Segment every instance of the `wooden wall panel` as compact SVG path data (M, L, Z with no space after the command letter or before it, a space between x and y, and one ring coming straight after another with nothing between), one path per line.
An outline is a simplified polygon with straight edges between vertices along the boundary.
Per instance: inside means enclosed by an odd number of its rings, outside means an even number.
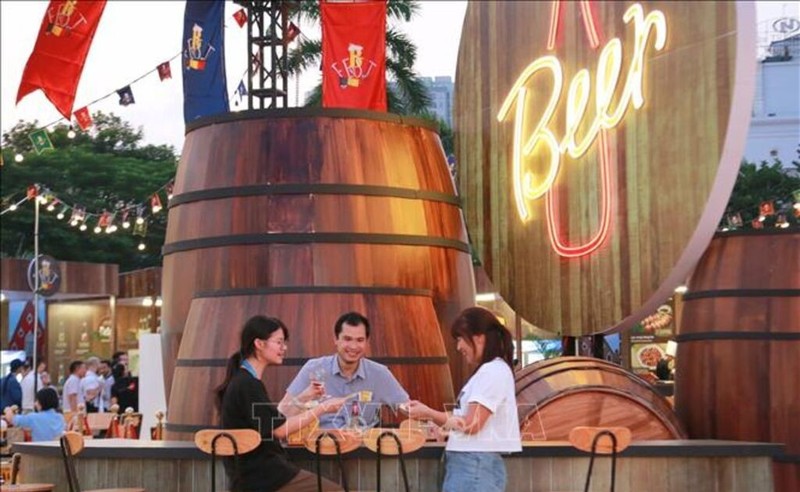
M58 265L61 273L61 282L58 294L79 294L88 296L103 295L118 295L118 265L72 262L64 262L58 261ZM30 291L27 281L27 271L30 259L21 259L5 258L0 261L0 280L3 290L22 291Z
M584 243L600 228L601 188L598 143L593 143L586 154L576 160L564 155L553 186L542 198L525 201L531 217L526 223L519 218L514 195L512 158L515 106L506 120L498 122L500 108L524 68L542 56L555 55L563 68L564 85L549 128L560 143L565 133L567 92L570 82L580 69L588 69L591 89L585 118L578 128L578 137L585 135L595 116L597 65L600 52L613 37L622 42L621 81L610 104L615 109L631 64L635 29L622 18L632 2L590 2L601 37L598 49L590 49L578 2L562 2L563 17L554 51L546 49L553 2L471 2L467 10L458 60L455 97L455 130L460 189L472 241L490 278L505 299L520 315L542 329L567 335L580 335L624 329L654 310L683 281L709 241L732 188L743 147L750 114L755 64L753 6L742 2L641 2L645 14L662 11L667 25L666 46L657 52L651 33L643 59L643 107L629 107L618 127L607 130L613 203L609 235L596 252L577 258L560 257L550 245L545 202L554 191L562 239L572 245ZM538 73L526 83L528 101L522 133L526 142L553 91L553 76ZM536 185L550 169L550 154L541 143L522 162L523 169L533 172Z

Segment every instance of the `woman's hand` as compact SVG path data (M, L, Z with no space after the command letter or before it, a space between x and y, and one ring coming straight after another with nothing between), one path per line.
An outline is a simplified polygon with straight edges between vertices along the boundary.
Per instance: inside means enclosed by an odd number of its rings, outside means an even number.
M404 409L408 415L410 419L421 420L426 420L431 419L432 410L428 406L421 402L416 400L411 400L408 404L404 406Z
M307 388L300 393L297 398L300 402L305 403L312 400L319 400L324 396L325 392L325 388L323 383L315 381L312 381Z
M319 408L321 413L331 413L339 411L345 403L347 399L343 397L341 398L330 398L326 400L320 402L317 408Z

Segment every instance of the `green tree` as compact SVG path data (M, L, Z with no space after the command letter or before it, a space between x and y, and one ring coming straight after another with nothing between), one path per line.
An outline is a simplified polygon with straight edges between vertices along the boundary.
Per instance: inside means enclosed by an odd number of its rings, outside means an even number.
M721 227L728 227L727 216L739 213L743 221L744 228L751 228L751 221L759 217L759 206L762 202L772 200L777 213L782 214L786 217L791 226L796 226L798 222L792 210L792 193L800 188L800 161L794 160L789 168L783 166L782 162L776 158L773 162L763 161L759 164L744 161L741 165L734 188L726 208L726 216L722 218ZM774 227L778 214L765 217L764 227Z
M142 130L133 128L117 116L98 112L93 115L94 125L90 132L80 132L72 139L68 138L69 126L58 125L48 134L56 150L33 154L29 134L38 127L36 122L20 122L3 135L3 153L4 163L0 185L3 209L25 197L25 189L35 183L51 191L62 203L49 212L46 205L40 206L40 252L62 260L111 263L120 265L121 272L160 264L166 226L166 210L151 216L149 201L151 195L174 177L177 161L174 148L166 145L142 145ZM69 213L61 221L56 216L65 204L84 207L91 213L113 212L135 204L143 204L148 225L147 234L144 240L121 227L121 214L116 215L117 233L93 233L97 217L89 218L86 232L68 225ZM0 220L0 253L4 257L33 257L34 203L28 200L15 211L4 214ZM24 154L24 161L16 163L14 157L16 153ZM137 247L141 240L146 244L145 251L139 251ZM165 201L165 195L162 191L160 200ZM136 219L133 210L130 219Z
M386 64L387 74L390 82L387 86L387 103L389 112L400 114L419 114L425 111L431 102L427 87L413 69L417 54L417 48L403 32L387 23L386 42L387 53ZM322 41L302 36L299 41L297 47L290 51L287 58L287 69L289 73L295 75L310 69L315 70L321 65ZM390 21L410 21L419 9L419 2L415 0L387 0L387 16ZM318 0L304 0L298 2L290 14L297 22L320 23L320 9ZM317 107L321 105L321 83L314 88L306 101L306 106L313 106Z

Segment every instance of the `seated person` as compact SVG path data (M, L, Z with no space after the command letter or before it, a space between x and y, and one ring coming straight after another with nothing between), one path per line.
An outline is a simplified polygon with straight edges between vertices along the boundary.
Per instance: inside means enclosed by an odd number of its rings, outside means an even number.
M31 428L31 441L49 441L57 439L65 432L65 422L63 416L58 410L59 399L56 390L50 387L41 389L37 392L34 405L37 412L24 415L15 415L10 408L5 410L5 418L12 426Z
M334 342L338 353L309 360L301 369L290 385L278 408L281 413L288 416L297 414L306 409L309 403L327 396L347 398L347 403L339 413L321 415L320 428L343 428L349 425L374 426L379 424L381 404L398 405L409 400L408 395L386 366L365 358L370 334L370 325L367 318L357 312L350 312L341 316L336 322L334 328Z

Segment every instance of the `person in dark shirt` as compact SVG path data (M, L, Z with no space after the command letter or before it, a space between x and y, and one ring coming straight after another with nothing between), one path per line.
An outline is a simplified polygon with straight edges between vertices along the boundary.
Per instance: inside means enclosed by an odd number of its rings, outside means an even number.
M115 403L119 405L120 409L120 413L124 412L127 408L132 408L134 412L138 411L138 378L132 377L127 375L127 369L123 364L117 363L112 369L112 373L114 378L114 382L111 388L111 404Z
M221 415L222 427L228 429L250 428L259 431L262 437L260 447L239 457L238 476L234 472L233 461L229 459L225 462L226 472L232 480L232 490L267 492L279 491L310 492L317 490L317 476L291 463L279 440L301 429L325 413L338 412L346 400L342 398L331 398L300 414L287 418L277 411L277 405L273 404L261 380L267 365L281 365L285 356L288 330L282 321L264 316L254 316L245 323L241 335L240 350L229 357L225 381L216 390L216 403ZM323 491L343 490L335 483L323 478Z

